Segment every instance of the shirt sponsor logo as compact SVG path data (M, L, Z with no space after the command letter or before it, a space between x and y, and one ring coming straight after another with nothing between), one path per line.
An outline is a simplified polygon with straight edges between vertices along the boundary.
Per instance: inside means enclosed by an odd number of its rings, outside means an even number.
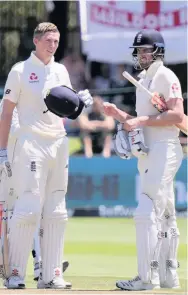
M31 74L29 78L29 82L32 83L39 82L38 76L34 73L31 73Z

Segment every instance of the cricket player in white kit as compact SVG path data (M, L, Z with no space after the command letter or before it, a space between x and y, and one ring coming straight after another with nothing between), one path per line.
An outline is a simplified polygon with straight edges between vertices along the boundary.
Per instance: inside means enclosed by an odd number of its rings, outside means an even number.
M137 117L134 118L118 109L112 104L104 103L104 112L124 124L124 129L129 132L140 127L143 131L145 145L149 148L148 154L143 156L142 149L142 145L138 145L137 153L134 155L138 157L138 168L141 180L141 193L137 209L135 211L134 218L136 229L137 259L138 263L138 275L132 280L122 280L117 282L116 286L123 290L137 291L163 288L179 288L177 252L179 240L179 231L177 225L175 213L175 205L173 185L174 178L181 164L183 155L181 146L178 138L179 130L175 125L181 123L184 115L183 102L180 83L177 77L171 70L164 66L163 61L165 50L165 45L162 35L156 31L143 30L136 35L132 48L136 67L143 70L140 74L140 82L156 96L164 102L166 106L166 110L159 114L160 109L158 104L152 105L150 96L146 93L138 89L136 92L136 107Z
M13 113L10 131L9 136L7 151L8 153L8 158L10 162L11 163L12 163L14 156L14 148L16 143L19 130L20 126L19 121L17 109L15 108ZM34 269L34 281L38 281L40 273L40 263L41 259L40 242L39 234L40 224L39 225L35 233L32 248L33 263ZM6 197L8 212L8 229L9 227L10 219L12 218L15 202L18 196L17 195L13 187L12 181L12 177L8 178L9 182L7 194L8 194L7 199ZM69 265L69 262L65 259L62 263L62 271L65 272ZM3 103L1 100L0 107L0 116L2 112Z
M20 127L14 151L14 157L12 165L12 170L13 186L19 196L15 204L14 213L11 220L9 236L9 261L10 273L6 285L8 289L25 288L24 280L26 273L26 267L33 240L34 234L40 221L41 249L41 255L42 261L40 278L37 287L40 288L55 288L64 289L66 284L62 276L62 260L65 228L67 220L67 212L65 202L65 197L67 189L68 173L68 142L65 130L62 124L62 119L49 111L47 113L44 99L49 89L59 86L64 85L71 88L68 72L64 66L55 62L53 56L58 46L60 36L57 28L54 24L48 23L40 23L34 31L34 36L33 40L36 47L36 51L31 53L30 58L13 66L10 72L6 83L3 101L3 108L1 116L0 133L0 171L5 170L9 171L7 152L7 145L13 110L17 108ZM78 92L79 99L87 106L92 103L92 98L88 90Z
M8 146L7 150L9 162L12 163L13 156L14 152L14 148L17 138L18 131L20 126L17 112L16 108L15 108L13 113L10 131L10 133L8 141ZM17 197L14 192L12 185L12 177L8 178L9 183L7 189L8 189L7 194L9 195L6 199L9 217L8 219L9 221L12 214L12 208L14 207L15 201ZM3 101L1 101L0 106L0 118L1 116L1 115L3 107Z

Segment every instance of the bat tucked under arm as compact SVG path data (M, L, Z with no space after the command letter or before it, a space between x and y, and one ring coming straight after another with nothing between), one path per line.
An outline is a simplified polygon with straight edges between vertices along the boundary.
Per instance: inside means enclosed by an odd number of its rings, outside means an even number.
M151 98L151 102L154 107L161 113L165 111L167 111L168 108L163 95L156 92L155 92Z
M134 85L141 90L145 92L150 95L151 99L151 103L155 106L154 107L158 109L158 111L162 113L163 112L168 110L168 107L162 96L162 95L156 93L152 93L135 79L135 78L131 76L128 72L125 71L121 74ZM187 135L188 133L188 119L186 115L184 114L182 119L180 123L178 122L176 125L183 133Z
M163 95L156 93L154 93L151 99L151 102L156 109L161 113L162 113L168 110L173 109L175 105L181 109L181 105L179 107L178 104L183 104L182 103L179 98L178 100L173 98L174 99L171 99L166 103L164 98ZM185 134L187 134L188 120L187 116L184 114L182 119L181 122L176 124L177 127ZM183 110L179 110L182 111L184 111ZM182 107L183 109L183 106Z

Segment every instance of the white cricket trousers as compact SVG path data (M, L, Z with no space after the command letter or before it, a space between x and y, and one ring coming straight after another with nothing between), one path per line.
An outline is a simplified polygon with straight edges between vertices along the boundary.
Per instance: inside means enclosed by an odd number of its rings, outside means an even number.
M10 268L12 273L17 274L24 279L25 275L27 262L32 245L35 231L41 220L42 226L41 235L45 239L45 243L42 242L42 250L45 255L45 268L49 268L49 272L46 276L46 281L53 279L53 273L59 273L59 268L61 268L62 258L59 248L63 246L63 237L60 235L64 233L64 225L67 220L67 212L65 202L65 196L67 191L68 177L68 140L66 136L60 139L53 141L50 139L41 139L39 136L34 138L28 136L27 139L22 138L18 139L15 147L13 163L12 167L13 171L13 186L18 194L18 198L15 203L14 213L10 225L9 246L10 250L9 257ZM50 251L59 255L55 261L50 261L49 267L47 267L49 257L53 254L46 251L45 247L49 247ZM51 233L54 237L58 237L55 241L56 245L48 246L47 238L51 243L52 241ZM58 232L56 235L56 228Z
M138 169L140 174L141 186L141 192L146 195L154 202L157 216L160 220L166 209L170 215L175 215L175 204L173 184L174 178L181 164L183 157L182 147L179 142L175 143L165 142L159 142L154 144L150 148L148 156L138 159ZM142 202L142 200L139 201Z
M137 208L135 209L134 218L136 229L137 257L138 267L138 273L143 283L151 283L158 286L160 283L159 272L158 270L160 265L159 261L164 235L162 224L166 214L169 216L168 220L169 226L173 231L178 233L175 211L175 204L173 186L173 181L182 161L182 149L180 143L159 142L151 146L147 156L139 158L138 163L138 168L140 173L141 183L141 193ZM176 260L176 250L173 250L173 253L166 259ZM177 246L171 249L177 249Z

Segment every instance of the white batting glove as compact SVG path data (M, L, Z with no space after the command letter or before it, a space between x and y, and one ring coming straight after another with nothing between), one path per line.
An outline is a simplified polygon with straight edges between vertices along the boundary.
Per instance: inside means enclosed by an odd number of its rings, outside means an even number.
M128 131L125 131L123 128L123 124L119 123L117 126L117 131L113 138L114 149L116 153L120 158L125 159L130 159L132 156L131 149L128 136Z
M84 104L86 108L92 105L93 103L93 98L90 93L88 89L80 91L78 93L79 98Z
M10 164L8 160L7 153L7 149L0 149L0 178L2 174L2 172L5 172L8 177L11 177L12 176L12 172Z
M128 136L131 149L132 154L136 157L139 158L141 156L146 156L148 154L149 150L150 149L146 146L144 138L143 130L139 128L137 128L130 131L128 132Z

